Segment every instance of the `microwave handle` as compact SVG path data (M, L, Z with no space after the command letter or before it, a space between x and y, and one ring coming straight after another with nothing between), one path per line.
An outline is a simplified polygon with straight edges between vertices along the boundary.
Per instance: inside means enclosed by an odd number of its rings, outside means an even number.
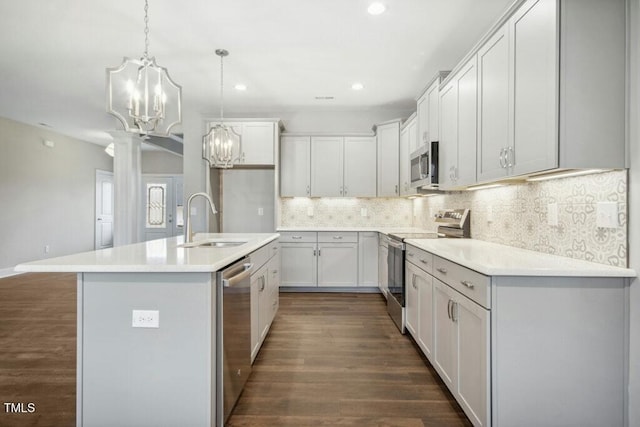
M419 165L419 172L421 179L426 179L428 176L428 169L427 172L423 171L423 163L421 158L418 163ZM424 155L427 157L428 160L428 153ZM428 165L428 161L427 159L427 163Z

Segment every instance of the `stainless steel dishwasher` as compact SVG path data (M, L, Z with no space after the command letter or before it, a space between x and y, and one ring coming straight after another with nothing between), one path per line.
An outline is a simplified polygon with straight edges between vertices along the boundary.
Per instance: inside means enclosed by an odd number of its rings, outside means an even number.
M217 426L223 426L227 420L242 391L251 371L251 318L250 295L250 277L253 266L249 257L246 257L217 273L217 315L216 338L216 387L217 395L216 410Z

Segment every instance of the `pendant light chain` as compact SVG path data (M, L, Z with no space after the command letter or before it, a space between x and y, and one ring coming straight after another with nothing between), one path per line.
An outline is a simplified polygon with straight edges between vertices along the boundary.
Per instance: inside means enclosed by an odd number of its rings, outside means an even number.
M145 8L144 6L145 16L144 20L145 24L145 31L144 29L145 37L145 44L144 57L148 59L149 39L149 27L148 22L149 24L148 11L148 0L145 0Z
M220 112L221 122L223 122L223 109L224 103L223 82L224 77L223 72L223 65L224 55L220 55L221 60L220 61L221 78L220 81L220 98L221 96Z

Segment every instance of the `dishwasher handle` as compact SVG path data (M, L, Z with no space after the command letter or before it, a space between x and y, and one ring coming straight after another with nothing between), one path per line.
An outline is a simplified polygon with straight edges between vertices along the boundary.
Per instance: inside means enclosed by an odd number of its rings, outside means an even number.
M254 263L243 263L243 270L239 273L234 275L228 278L223 278L222 283L224 287L232 287L236 285L244 280L249 277L253 268Z

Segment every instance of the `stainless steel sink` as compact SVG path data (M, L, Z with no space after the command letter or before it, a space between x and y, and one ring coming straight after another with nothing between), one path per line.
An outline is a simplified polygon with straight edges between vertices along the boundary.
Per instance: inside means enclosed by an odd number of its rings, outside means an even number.
M211 248L226 248L240 246L248 242L247 240L231 240L215 239L207 240L197 241L186 243L179 247L186 248L206 247Z

